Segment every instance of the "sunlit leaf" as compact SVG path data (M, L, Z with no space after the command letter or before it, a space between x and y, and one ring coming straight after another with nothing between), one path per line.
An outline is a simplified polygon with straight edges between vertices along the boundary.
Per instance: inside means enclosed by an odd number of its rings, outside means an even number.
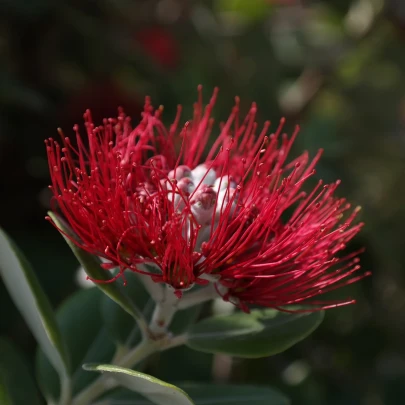
M29 263L8 236L0 229L0 274L16 306L19 310L30 328L39 345L64 382L68 380L70 366L65 344L58 326L50 304L41 287Z
M85 370L92 371L108 372L119 385L126 388L139 393L150 400L153 403L159 405L193 405L193 402L190 398L184 391L173 385L167 383L149 375L128 369L112 365L104 364L87 364L83 366Z

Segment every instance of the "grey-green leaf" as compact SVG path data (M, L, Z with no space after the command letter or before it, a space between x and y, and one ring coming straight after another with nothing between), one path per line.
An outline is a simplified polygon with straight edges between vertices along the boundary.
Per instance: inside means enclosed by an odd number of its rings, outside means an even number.
M90 383L95 376L88 373L83 372L81 365L85 362L90 361L95 361L99 362L110 361L114 353L115 346L108 336L103 326L100 308L101 302L104 296L100 290L91 287L91 289L81 290L73 294L61 305L56 314L58 325L66 341L67 346L71 354L72 378L72 394L76 393ZM37 356L37 379L40 385L42 391L47 398L58 399L60 392L59 384L56 373L54 369L40 350Z
M230 315L216 316L202 320L189 329L187 344L191 349L212 353L223 353L239 357L256 358L274 355L284 351L311 334L322 322L324 315L322 311L313 312L287 313L271 309L253 310L250 314L239 312Z
M33 378L26 362L19 350L10 342L4 338L0 338L0 404L5 405L24 405L28 404L33 405L37 405L42 404Z
M0 274L17 308L18 308L32 332L38 343L44 352L58 372L62 379L66 382L69 372L69 362L64 341L58 327L50 304L37 279L30 265L11 239L0 229Z
M121 386L141 394L155 404L160 405L193 405L194 403L184 391L174 385L167 383L147 374L142 373L128 369L112 365L104 364L87 364L82 367L89 371L97 371L110 373L114 380Z
M64 232L64 238L89 277L95 280L103 281L95 285L100 289L120 306L137 321L143 331L146 331L147 327L146 323L138 308L136 308L127 295L124 288L117 283L113 282L107 282L111 280L111 274L100 267L100 260L95 256L90 254L79 247L69 239L69 237L74 239L77 237L70 228L59 216L52 212L48 212L48 215L59 229Z

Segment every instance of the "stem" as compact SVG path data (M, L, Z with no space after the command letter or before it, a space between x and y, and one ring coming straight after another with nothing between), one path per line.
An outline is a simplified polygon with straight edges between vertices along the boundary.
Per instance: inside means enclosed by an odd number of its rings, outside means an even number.
M151 334L157 337L165 335L169 326L174 315L177 310L177 305L179 300L174 293L174 291L169 287L167 285L164 291L164 298L159 302L157 302L149 327Z
M147 340L140 343L137 347L132 350L125 356L121 360L118 364L119 366L127 368L131 368L135 365L139 363L147 357L153 353L159 351L161 346L161 342L159 341Z
M219 295L214 285L212 283L206 287L194 292L186 293L179 301L177 305L177 309L186 309L192 306L197 305L202 303L213 299L219 297Z
M164 335L167 331L173 317L177 310L182 310L200 304L218 297L219 295L217 290L214 284L211 284L206 287L194 292L185 293L182 298L177 298L171 288L167 286L164 293L164 297L159 303L158 301L149 326L150 333L157 337Z
M72 405L86 405L91 403L100 396L107 390L114 388L114 383L107 383L109 376L106 374L104 374L99 377L90 385L84 390L73 400Z
M185 334L181 334L183 335L179 335L172 338L161 348L161 351L164 351L175 347L180 346L186 343L187 341L187 335Z
M129 352L129 348L125 345L123 345L119 344L118 346L117 344L116 350L114 356L111 361L111 364L118 364L125 355Z
M71 382L70 378L66 375L64 375L61 379L61 393L59 403L59 405L66 405L70 404L71 398Z

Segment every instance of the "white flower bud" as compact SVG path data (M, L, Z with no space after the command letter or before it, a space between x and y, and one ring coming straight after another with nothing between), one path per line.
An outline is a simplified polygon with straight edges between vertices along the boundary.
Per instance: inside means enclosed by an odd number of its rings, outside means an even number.
M228 188L224 189L221 189L218 194L218 201L216 207L216 218L219 218L227 209L228 204L232 201L232 205L229 210L227 214L231 215L233 214L236 208L237 204L237 196L236 194L234 198L234 194L238 192L235 188L231 188L227 189Z
M216 200L217 194L212 187L204 186L199 187L194 193L190 202L191 204L191 211L197 221L201 225L206 225L211 223L212 218Z
M185 208L187 199L195 189L195 185L190 178L184 177L178 181L176 186L172 185L173 191L172 198L174 204L174 208L179 211Z
M168 178L171 179L179 180L186 177L186 178L190 178L192 174L191 170L188 166L184 165L179 165L175 170L171 170L168 174Z
M231 176L227 175L221 177L219 177L215 180L214 185L214 190L217 192L222 191L220 190L228 189L228 187L232 188L236 188L236 182L233 180Z
M203 164L201 164L194 168L191 172L193 182L197 185L201 182L202 178L203 179L202 184L207 185L214 185L216 178L216 173L214 169L208 169L207 165Z

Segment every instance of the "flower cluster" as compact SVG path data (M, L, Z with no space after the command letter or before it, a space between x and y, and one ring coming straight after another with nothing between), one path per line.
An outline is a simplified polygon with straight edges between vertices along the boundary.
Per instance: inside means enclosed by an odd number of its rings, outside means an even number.
M321 180L309 193L303 191L304 184L315 173L314 168L321 155L321 151L311 160L306 152L293 160L287 160L299 128L290 137L282 133L283 119L274 133L269 134L269 121L259 130L256 122L257 106L253 104L244 119L240 119L238 97L227 121L220 124L220 130L211 147L207 147L214 124L212 113L217 95L217 89L204 109L199 87L199 101L195 104L193 118L180 128L181 107L171 127L166 128L161 120L162 108L154 110L148 97L139 124L132 127L130 119L120 109L117 119L105 119L102 126L94 126L89 110L84 114L86 138L80 136L78 126L73 127L77 137L74 141L62 135L62 144L50 138L46 141L55 207L63 216L77 236L74 242L87 251L102 258L104 269L120 268L119 276L127 269L152 277L153 281L171 285L178 296L195 284L215 283L218 293L247 311L249 303L276 308L300 302L311 303L313 310L348 303L353 301L327 302L315 300L315 296L356 281L366 274L357 275L359 268L357 254L340 254L347 244L359 231L363 224L354 221L359 208L352 210L346 200L334 196L338 183L323 185Z

